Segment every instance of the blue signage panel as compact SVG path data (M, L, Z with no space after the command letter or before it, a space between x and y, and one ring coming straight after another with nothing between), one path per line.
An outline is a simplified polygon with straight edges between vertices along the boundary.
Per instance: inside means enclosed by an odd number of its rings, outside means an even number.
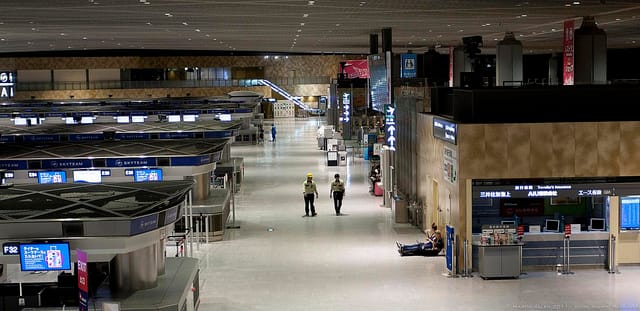
M455 232L454 227L450 226L451 225L446 225L446 263L448 271L453 272L453 244L455 237Z
M134 172L134 182L151 182L162 181L163 179L162 169L135 169Z
M25 160L0 160L0 169L22 170L28 169L27 168L29 163Z
M178 139L193 138L195 137L195 133L191 132L168 132L166 133L159 133L158 136L159 139Z
M6 113L2 113L1 115L0 113L0 118L10 118L12 117L11 114Z
M171 165L174 166L196 166L203 165L211 163L209 155L201 155L201 156L179 157L172 157L171 160Z
M53 169L76 168L88 168L92 167L92 161L89 159L50 159L46 160L41 160L43 170L44 169L49 169L53 168Z
M204 133L204 137L207 138L225 138L230 137L233 135L233 131L209 131Z
M41 244L29 243L27 244L20 244L20 255L21 271L41 271L64 270L71 270L69 243L59 243Z
M13 136L1 136L0 138L0 142L7 143L15 143L16 139L16 137L12 135Z
M230 113L231 111L227 109L215 109L211 110L207 110L207 113L210 114L226 113Z
M182 113L184 115L199 115L201 112L201 110L183 110Z
M151 137L149 133L116 133L115 138L115 139L122 140L147 140Z
M66 117L66 113L62 112L47 112L46 114L45 112L45 117Z
M386 144L389 148L389 150L396 151L396 124L395 107L392 105L385 105L384 109L385 111L385 138Z
M352 94L344 92L341 97L342 99L342 110L340 118L341 123L348 123L350 122L351 114L351 95Z
M167 225L174 222L177 218L178 212L178 206L176 206L166 211L164 225Z
M438 118L434 117L433 120L433 133L434 137L435 137L453 144L457 144L457 124L453 122Z
M251 113L252 111L251 109L245 108L237 108L233 110L233 113Z
M104 140L104 135L101 133L93 133L91 134L70 134L68 135L69 139L69 141L87 141Z
M151 166L155 166L157 161L156 162L156 158L106 158L106 167L130 167Z
M66 172L64 171L40 171L38 172L37 173L38 183L41 184L49 184L62 183L66 183Z
M130 235L134 235L139 234L153 230L157 228L158 222L158 214L154 214L135 219L131 221L130 228Z
M24 135L23 138L23 142L55 142L60 141L60 135Z
M416 77L417 69L417 54L401 54L401 78L414 78Z
M14 97L15 91L15 84L16 80L15 79L16 75L15 72L11 72L3 71L4 72L0 72L0 98L10 98Z
M97 115L102 116L116 116L120 114L116 111L104 111L102 112L98 112Z

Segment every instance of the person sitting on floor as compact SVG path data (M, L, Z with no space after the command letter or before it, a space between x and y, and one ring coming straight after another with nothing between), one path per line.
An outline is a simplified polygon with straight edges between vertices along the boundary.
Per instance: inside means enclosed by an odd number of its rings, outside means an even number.
M428 238L425 243L419 242L415 244L408 245L402 244L396 241L396 245L401 256L417 255L428 256L437 256L444 247L444 243L441 232L437 229L434 234L434 239Z

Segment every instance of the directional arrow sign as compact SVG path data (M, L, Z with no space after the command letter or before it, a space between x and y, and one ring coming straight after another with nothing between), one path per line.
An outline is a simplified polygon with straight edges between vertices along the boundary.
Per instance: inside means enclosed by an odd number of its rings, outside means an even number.
M396 129L395 126L391 125L392 126L389 126L387 130L391 136L395 136L395 134L394 134Z

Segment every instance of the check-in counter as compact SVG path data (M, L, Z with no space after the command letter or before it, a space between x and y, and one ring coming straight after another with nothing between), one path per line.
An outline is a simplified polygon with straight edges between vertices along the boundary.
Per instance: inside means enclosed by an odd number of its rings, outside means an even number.
M556 232L548 232L532 233L526 232L521 240L522 246L522 270L554 268L563 264L563 256L564 234ZM590 231L588 232L578 232L572 233L569 241L570 251L570 263L572 267L600 267L605 268L607 262L609 246L609 231ZM472 243L473 271L479 271L479 246L481 236L474 234Z

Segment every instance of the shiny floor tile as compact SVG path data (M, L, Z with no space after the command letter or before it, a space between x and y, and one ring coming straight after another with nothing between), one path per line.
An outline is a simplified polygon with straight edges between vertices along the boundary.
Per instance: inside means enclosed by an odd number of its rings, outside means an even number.
M382 198L369 195L367 181L369 163L360 158L350 156L347 167L327 167L325 153L317 147L316 130L322 121L311 119L302 121L276 120L278 132L277 143L266 142L262 145L232 146L232 155L244 157L245 168L243 183L236 199L235 222L240 228L227 230L223 241L202 245L195 255L201 259L201 310L499 310L640 310L640 267L620 267L620 274L609 274L604 270L576 270L574 275L558 275L553 272L528 272L519 279L484 280L477 276L469 278L450 278L443 275L446 271L444 257L399 257L394 241L409 243L425 237L420 230L408 224L394 224L390 209L381 207ZM318 217L301 217L304 213L302 185L308 172L313 173L321 195L316 202ZM342 211L345 216L336 216L329 195L329 185L335 173L341 173L346 183L346 194Z

